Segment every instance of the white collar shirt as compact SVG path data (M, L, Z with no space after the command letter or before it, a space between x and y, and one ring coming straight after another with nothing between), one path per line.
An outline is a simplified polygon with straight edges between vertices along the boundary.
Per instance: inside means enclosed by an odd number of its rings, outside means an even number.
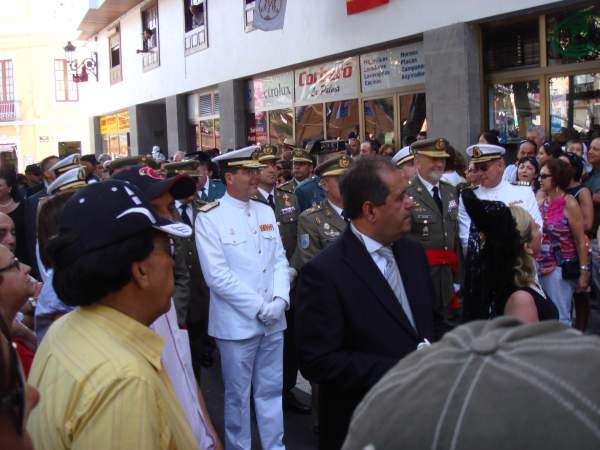
M351 221L350 226L352 231L359 240L364 246L381 273L385 276L385 271L387 263L386 259L378 252L383 246L382 244L368 236L362 233L356 228Z
M340 217L344 218L343 213L342 215L343 210L331 202L332 201L327 200L327 201L331 207Z
M439 194L439 183L435 185L432 184L427 181L417 173L418 178L427 190L431 197L432 196L433 198L433 188L436 187L438 188L438 196Z
M190 223L193 223L194 218L193 217L192 205L188 203L188 206L186 210L186 213L190 221ZM180 200L175 200L175 206L179 214L182 214L183 212L181 208L183 204Z
M272 189L271 192L268 192L263 189L259 187L258 186L258 190L263 197L268 200L268 196L271 195L272 195L273 199L273 202L275 202L275 189Z

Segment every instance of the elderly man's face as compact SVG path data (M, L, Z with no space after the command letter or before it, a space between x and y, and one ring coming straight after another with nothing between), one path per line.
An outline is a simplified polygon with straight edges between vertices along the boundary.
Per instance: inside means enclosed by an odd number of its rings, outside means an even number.
M382 243L386 245L393 243L401 237L411 229L411 215L410 211L415 205L414 201L407 195L406 190L408 182L402 171L396 169L392 170L387 170L380 173L381 179L388 186L389 193L384 204L373 208L375 219L375 224L378 230L377 234L383 238Z
M360 156L367 156L374 155L375 153L370 143L368 142L363 142L360 146Z

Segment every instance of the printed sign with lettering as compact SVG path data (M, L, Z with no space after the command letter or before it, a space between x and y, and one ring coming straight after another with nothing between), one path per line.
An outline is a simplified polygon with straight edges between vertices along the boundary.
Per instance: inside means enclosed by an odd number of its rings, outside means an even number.
M249 97L250 103L250 110L257 111L271 110L291 107L293 102L293 94L294 84L292 71L265 77L253 79L248 82Z
M418 84L425 82L425 68L422 42L416 43L366 54L360 57L361 65L362 87L362 92L369 92Z
M352 98L358 96L358 60L355 56L345 59L314 66L304 68L295 71L295 86L296 102L311 103L332 100Z

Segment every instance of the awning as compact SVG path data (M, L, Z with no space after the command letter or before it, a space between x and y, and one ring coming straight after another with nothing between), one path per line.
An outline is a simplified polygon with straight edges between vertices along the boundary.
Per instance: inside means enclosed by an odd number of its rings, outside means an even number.
M144 0L106 0L97 8L89 8L78 28L81 32L78 40L88 40L101 30L109 25L132 8L141 3Z

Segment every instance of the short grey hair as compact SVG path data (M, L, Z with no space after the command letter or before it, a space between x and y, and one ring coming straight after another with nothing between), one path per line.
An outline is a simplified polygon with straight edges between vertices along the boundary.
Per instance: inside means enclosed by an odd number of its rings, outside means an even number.
M541 126L537 126L533 125L535 126L530 126L527 130L527 132L535 132L540 136L545 136L545 131L543 127Z

